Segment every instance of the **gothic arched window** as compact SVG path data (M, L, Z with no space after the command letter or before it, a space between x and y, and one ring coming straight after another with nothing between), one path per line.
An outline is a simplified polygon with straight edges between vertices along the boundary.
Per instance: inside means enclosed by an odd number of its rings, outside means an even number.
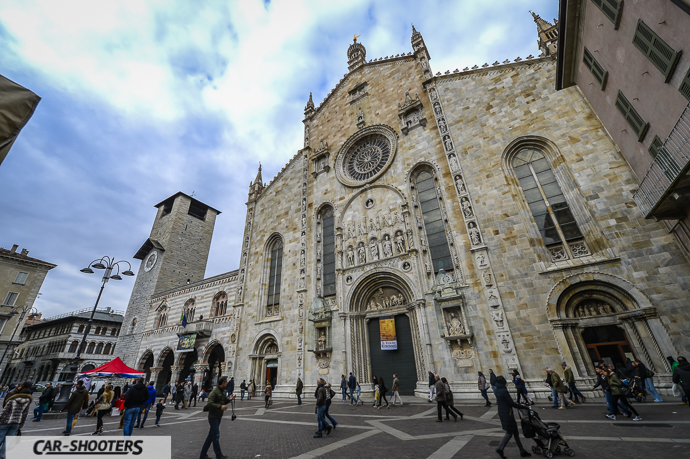
M107 344L106 344L104 349L103 354L108 355L110 354L111 350L111 344L109 343Z
M167 307L164 307L160 309L158 316L156 328L161 328L167 326L168 311Z
M447 238L445 226L437 191L437 186L435 178L431 171L425 169L412 178L413 184L416 189L419 205L423 219L423 224L425 231L433 267L433 272L437 273L441 268L447 272L454 270L450 249Z
M583 236L548 162L543 153L535 149L523 149L512 158L512 167L525 196L528 206L536 223L545 245L550 251L553 261L558 261L570 259L589 254L589 250L584 243Z
M184 315L186 318L187 322L193 322L195 318L196 303L194 298L189 298L185 303L183 307L183 311Z
M323 290L323 297L331 296L336 294L335 248L334 219L334 213L332 207L328 207L321 211L323 251L322 268Z
M211 317L225 315L227 307L227 296L226 292L222 291L215 295L213 301L211 311Z
M267 316L278 315L279 308L277 307L280 303L280 293L282 269L283 249L283 241L277 237L269 247L270 261L267 298L266 303L267 308L266 313Z

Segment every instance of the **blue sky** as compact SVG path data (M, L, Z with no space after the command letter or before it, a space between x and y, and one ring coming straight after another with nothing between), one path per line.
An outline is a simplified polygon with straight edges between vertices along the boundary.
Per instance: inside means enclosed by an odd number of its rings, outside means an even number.
M152 206L180 190L222 211L217 221L206 274L210 276L237 269L248 185L261 161L264 181L268 182L301 147L303 110L311 91L317 106L347 71L346 51L355 32L366 48L368 59L410 52L411 22L422 33L429 49L433 73L539 54L536 31L529 9L551 22L557 15L556 0L456 1L221 1L26 1L4 0L0 3L0 73L43 97L39 106L0 168L0 246L27 248L33 256L59 265L47 277L35 306L47 316L93 306L101 279L78 272L92 260L107 255L132 262L137 272L140 262L131 258L148 235L156 212ZM108 283L99 306L125 310L133 284L132 278Z

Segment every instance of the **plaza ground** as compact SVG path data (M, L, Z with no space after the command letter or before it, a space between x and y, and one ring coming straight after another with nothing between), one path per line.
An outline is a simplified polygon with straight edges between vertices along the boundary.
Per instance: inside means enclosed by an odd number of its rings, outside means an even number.
M296 406L296 400L275 400L270 409L264 409L263 399L236 401L237 420L231 422L229 410L221 423L221 444L223 453L232 458L348 458L430 458L434 459L499 457L493 452L503 434L495 407L487 408L474 401L462 402L456 405L465 415L464 420L436 423L436 404L412 397L403 397L406 404L376 411L369 402L356 407L343 403L336 397L329 411L338 423L337 429L319 439L311 438L317 428L313 399L307 398L301 406ZM543 401L534 406L543 420L557 422L561 425L561 432L580 458L673 458L690 457L690 441L687 434L690 427L690 407L678 405L678 399L667 397L664 403L633 404L644 419L638 423L622 416L615 422L605 417L606 407L602 399L588 399L587 403L565 411L551 409L551 403ZM154 427L155 416L149 416L144 429L134 429L133 436L172 436L173 459L197 458L208 431L207 415L202 410L204 403L198 403L196 408L176 411L170 404L161 418L161 428ZM27 419L22 435L60 435L65 426L65 419L50 419L35 423ZM95 429L96 418L81 417L71 436L90 435ZM119 417L105 417L104 435L122 435L122 430L118 429ZM520 457L512 439L505 451L506 457ZM523 443L529 451L534 441L522 438Z

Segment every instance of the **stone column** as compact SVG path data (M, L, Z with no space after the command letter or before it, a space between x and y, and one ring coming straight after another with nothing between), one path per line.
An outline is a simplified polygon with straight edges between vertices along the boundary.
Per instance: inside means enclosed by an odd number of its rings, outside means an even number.
M150 367L150 371L151 375L150 377L150 381L154 381L154 387L157 386L158 382L157 380L159 376L160 371L162 371L164 367Z
M209 368L208 364L195 364L194 366L195 372L195 376L194 381L199 387L201 391L204 387L203 388L204 382L204 376L205 372L209 370Z
M171 383L177 383L180 376L180 372L182 371L183 367L184 366L178 365L174 365L170 367L170 368L172 372L171 379Z

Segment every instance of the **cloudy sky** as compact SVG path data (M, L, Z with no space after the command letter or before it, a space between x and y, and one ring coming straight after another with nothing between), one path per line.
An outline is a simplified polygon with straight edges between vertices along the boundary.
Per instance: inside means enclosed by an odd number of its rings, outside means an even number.
M140 262L131 258L150 233L157 203L180 190L222 211L217 221L206 274L210 276L237 269L248 185L261 161L264 181L268 182L301 147L303 109L311 91L317 106L347 71L346 50L356 33L371 59L410 51L411 22L422 33L429 49L433 73L539 54L535 27L529 9L551 22L557 15L557 0L358 1L274 1L74 0L52 1L3 0L0 4L0 73L42 97L41 103L0 168L0 246L27 248L32 256L60 265L49 273L35 305L45 316L93 306L100 283L99 277L78 272L95 258L107 255L132 262L137 272ZM100 305L125 310L134 279L109 282Z

